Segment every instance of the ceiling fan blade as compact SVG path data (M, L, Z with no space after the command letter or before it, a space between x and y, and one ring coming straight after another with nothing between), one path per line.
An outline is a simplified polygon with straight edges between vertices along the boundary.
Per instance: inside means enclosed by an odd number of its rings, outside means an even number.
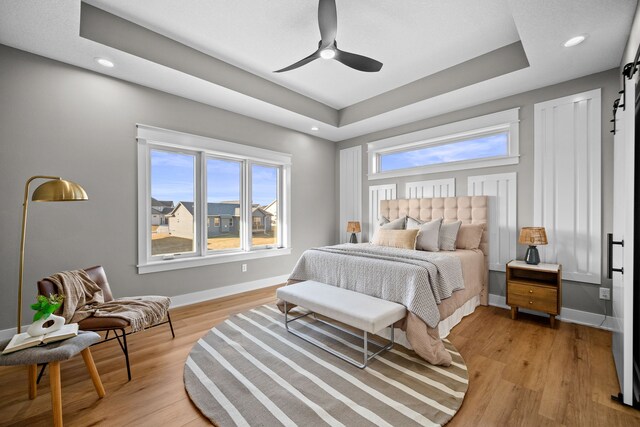
M335 40L337 32L337 14L335 0L319 0L318 11L318 20L321 37L321 43L320 48L326 48L333 44Z
M273 72L275 73L279 73L289 71L295 69L304 65L320 57L320 53L319 55L320 50L317 50L317 51L301 60L291 65L276 71Z
M365 72L378 72L382 68L383 64L376 60L360 55L348 52L342 51L336 48L336 54L335 59L345 65L357 70Z

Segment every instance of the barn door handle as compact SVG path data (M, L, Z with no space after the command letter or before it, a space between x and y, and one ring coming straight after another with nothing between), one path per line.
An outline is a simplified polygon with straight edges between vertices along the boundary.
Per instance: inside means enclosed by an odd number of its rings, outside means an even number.
M612 232L607 234L608 250L608 272L607 276L610 280L612 278L613 272L619 272L624 274L624 268L613 268L612 264L613 260L613 245L619 245L624 247L624 240L616 241L613 240L613 236Z

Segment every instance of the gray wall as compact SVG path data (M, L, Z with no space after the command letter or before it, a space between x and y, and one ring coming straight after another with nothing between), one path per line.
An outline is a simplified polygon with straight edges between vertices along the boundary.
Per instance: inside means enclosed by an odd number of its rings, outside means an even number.
M403 196L404 183L424 179L456 178L456 195L467 195L467 176L518 171L518 227L531 225L533 221L533 124L534 104L540 102L562 97L597 88L602 88L602 150L603 176L602 180L603 286L611 286L610 282L605 276L606 258L605 235L612 230L612 213L611 209L613 181L613 138L610 132L611 106L617 96L619 77L618 68L559 84L512 96L458 111L340 142L337 149L342 149L358 145L363 145L363 220L368 221L368 185L398 183L399 196ZM372 181L367 181L367 143L373 141L513 108L520 107L520 149L521 157L519 165L476 169L443 173L438 173ZM570 308L597 313L604 313L605 303L598 298L598 286L591 284L563 281L563 306ZM490 293L498 295L505 295L505 278L502 272L491 272ZM518 257L523 258L526 247L518 247ZM339 162L339 151L336 151L336 166ZM339 177L335 185L339 186ZM606 309L610 312L610 306Z
M87 191L91 200L83 203L33 203L29 205L30 216L26 252L24 322L30 321L28 305L35 297L35 284L38 279L62 270L86 267L98 264L105 266L115 296L153 294L176 295L286 274L290 272L302 251L309 247L334 243L336 202L334 191L335 143L81 69L0 45L0 181L2 232L0 243L0 290L0 329L15 327L22 198L25 179L36 174L58 175L80 183ZM137 213L136 122L291 153L293 157L292 176L292 221L293 253L289 256L247 261L249 272L241 273L240 262L142 275L137 275Z

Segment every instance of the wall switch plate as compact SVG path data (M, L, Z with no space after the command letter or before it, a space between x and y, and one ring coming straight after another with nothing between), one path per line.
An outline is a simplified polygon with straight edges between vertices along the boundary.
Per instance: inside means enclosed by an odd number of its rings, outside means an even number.
M247 264L242 264L241 267L242 272L247 272Z
M605 287L600 287L599 290L599 298L603 300L610 300L610 289Z

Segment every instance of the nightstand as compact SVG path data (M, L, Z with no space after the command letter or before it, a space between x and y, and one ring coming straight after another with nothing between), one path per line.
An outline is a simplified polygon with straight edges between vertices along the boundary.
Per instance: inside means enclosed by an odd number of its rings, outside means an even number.
M562 266L558 264L546 264L530 265L523 261L514 260L506 264L506 302L511 308L512 319L516 319L519 307L544 312L549 314L551 327L555 327L555 316L560 314L562 294Z

